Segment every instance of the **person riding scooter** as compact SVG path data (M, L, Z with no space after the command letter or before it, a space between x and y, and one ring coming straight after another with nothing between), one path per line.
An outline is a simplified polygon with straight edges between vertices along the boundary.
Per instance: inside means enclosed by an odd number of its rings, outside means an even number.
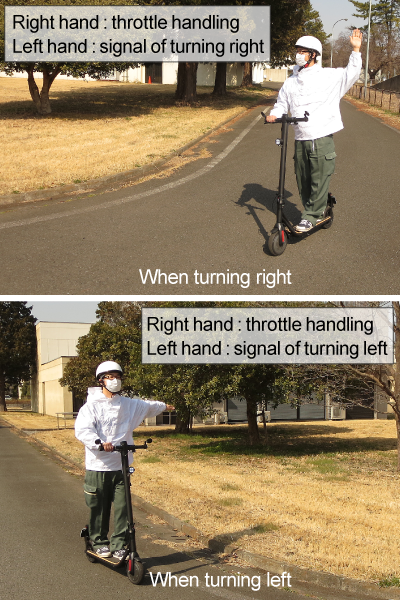
M113 454L114 446L123 441L133 444L132 432L147 417L151 417L167 410L174 410L173 406L160 402L127 397L119 394L122 387L122 369L119 364L113 361L106 361L97 366L96 377L101 387L93 387L88 389L87 401L79 411L75 425L75 435L85 446L85 460L86 472L84 486L85 501L90 511L89 524L89 535L94 550L99 557L111 557L123 559L128 524L123 476L121 469L121 459L118 453ZM110 539L108 539L111 503L114 502L114 531ZM97 440L101 440L104 451L100 451ZM131 453L129 462L133 462Z
M333 137L334 133L343 129L339 105L340 100L360 76L362 63L360 50L362 38L361 30L355 29L349 38L353 50L347 67L334 69L324 68L317 62L317 57L322 55L322 43L314 36L303 36L296 41L296 64L292 76L287 79L280 90L277 101L266 120L270 123L290 111L292 117L303 117L306 110L309 114L308 121L295 124L295 170L298 189L304 209L299 223L296 227L297 232L307 232L317 224L324 214L327 204L330 179L334 172L336 155Z

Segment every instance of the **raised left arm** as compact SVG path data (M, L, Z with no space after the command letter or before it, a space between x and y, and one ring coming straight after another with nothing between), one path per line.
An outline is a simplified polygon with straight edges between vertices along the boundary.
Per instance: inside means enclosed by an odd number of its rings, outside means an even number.
M350 43L354 52L360 52L360 49L362 41L362 32L358 29L354 29L349 39L350 39Z

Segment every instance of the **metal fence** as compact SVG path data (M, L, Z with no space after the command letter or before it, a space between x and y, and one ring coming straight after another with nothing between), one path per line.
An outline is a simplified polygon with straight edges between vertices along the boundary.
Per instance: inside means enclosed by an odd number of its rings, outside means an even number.
M358 99L364 100L369 103L385 110L388 110L394 113L400 113L400 93L392 91L382 90L370 87L366 87L366 95L364 99L364 86L359 84L354 84L348 92L349 95Z

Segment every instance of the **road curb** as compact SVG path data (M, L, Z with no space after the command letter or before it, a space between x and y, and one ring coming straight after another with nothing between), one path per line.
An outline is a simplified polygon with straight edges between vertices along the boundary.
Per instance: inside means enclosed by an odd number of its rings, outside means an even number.
M97 191L102 189L106 189L113 185L120 185L130 182L134 182L145 176L155 174L167 168L166 163L176 156L179 156L187 150L195 146L200 142L226 125L245 116L247 113L264 104L257 104L224 121L200 136L162 158L146 165L127 171L90 180L77 184L70 184L41 190L37 190L15 194L8 194L0 197L0 207L7 207L11 205L27 204L44 200L52 200L61 199L73 193L76 196L78 191L83 194L87 191ZM271 101L276 97L271 96Z
M400 599L400 588L380 588L375 584L324 572L314 571L240 549L229 538L229 534L212 538L203 534L195 527L187 523L132 493L132 504L147 513L159 517L173 528L198 541L215 553L221 553L230 554L246 562L249 566L265 572L280 574L284 572L290 573L292 580L292 586L293 590L310 592L310 586L316 587L320 592L322 588L332 593L336 591L356 594L356 600L372 598L386 600ZM59 452L35 437L34 432L29 433L6 420L7 426L19 433L28 440L30 439L37 445L54 454L63 461L84 472L84 466Z

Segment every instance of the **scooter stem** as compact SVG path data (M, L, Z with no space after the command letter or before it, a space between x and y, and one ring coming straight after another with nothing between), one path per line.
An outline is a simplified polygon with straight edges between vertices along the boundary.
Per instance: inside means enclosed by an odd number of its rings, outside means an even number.
M130 483L129 465L128 456L128 445L126 441L122 441L120 444L121 448L120 452L121 454L122 471L123 475L125 491L125 495L127 511L128 528L129 546L130 552L136 553L136 547L135 532L133 520L132 501L131 502Z
M280 167L279 178L278 199L279 203L282 207L284 203L284 189L285 181L286 163L287 149L288 135L288 131L287 114L282 115L281 138L281 154Z

